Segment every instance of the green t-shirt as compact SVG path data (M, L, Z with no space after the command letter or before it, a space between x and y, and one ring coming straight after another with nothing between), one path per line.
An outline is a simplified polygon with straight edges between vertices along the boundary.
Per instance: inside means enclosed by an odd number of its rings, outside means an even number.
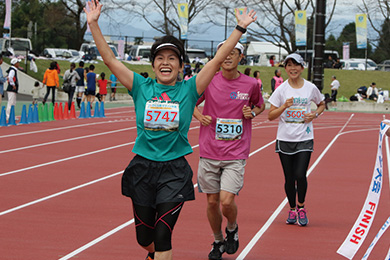
M150 78L146 78L134 72L133 88L129 93L133 98L135 107L137 128L137 136L133 150L133 152L148 159L156 161L169 161L193 152L188 140L187 135L196 103L200 96L197 92L196 87L196 77L192 77L190 80L176 83L175 86L168 86L156 83L158 82Z

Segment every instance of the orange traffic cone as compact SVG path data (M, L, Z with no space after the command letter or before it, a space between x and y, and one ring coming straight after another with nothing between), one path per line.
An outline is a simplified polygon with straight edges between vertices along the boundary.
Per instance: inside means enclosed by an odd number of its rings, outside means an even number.
M58 103L55 103L54 110L54 119L57 120L58 120L58 111L59 107L58 109Z
M69 119L69 115L68 104L66 103L64 103L63 118L65 120Z
M74 102L72 102L71 107L71 109L69 117L71 119L75 119L76 118L75 107Z
M58 114L58 120L63 120L63 112L61 111L63 111L62 107L62 103L59 103Z

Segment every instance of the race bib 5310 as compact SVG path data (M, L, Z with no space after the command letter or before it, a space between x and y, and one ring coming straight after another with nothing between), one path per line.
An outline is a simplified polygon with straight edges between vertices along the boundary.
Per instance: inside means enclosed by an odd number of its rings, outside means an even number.
M216 140L236 140L241 139L241 134L242 136L243 130L242 119L225 119L217 118L216 125Z

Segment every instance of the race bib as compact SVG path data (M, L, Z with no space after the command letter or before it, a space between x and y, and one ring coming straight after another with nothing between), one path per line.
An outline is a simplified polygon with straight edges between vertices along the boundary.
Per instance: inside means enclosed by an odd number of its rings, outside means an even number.
M298 106L291 106L285 110L285 119L286 123L304 123L304 116L306 112L306 107Z
M242 119L225 119L217 118L216 125L216 140L236 140L241 139L241 137L243 130Z
M146 103L144 119L144 130L161 131L178 131L179 125L179 102L164 101L150 100Z

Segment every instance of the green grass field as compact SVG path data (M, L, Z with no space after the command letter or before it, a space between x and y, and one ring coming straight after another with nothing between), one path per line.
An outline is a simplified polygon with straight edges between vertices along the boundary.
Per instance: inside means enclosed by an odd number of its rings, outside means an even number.
M382 88L384 90L390 90L390 72L378 71L351 71L343 70L325 69L324 74L324 87L322 93L330 93L330 84L332 75L335 75L340 82L341 86L338 93L338 97L344 96L348 98L357 92L358 87L363 86L369 86L372 82L376 82L378 88ZM271 80L274 75L275 68L269 67L250 66L252 76L254 71L259 70L263 84L264 91L270 93L271 91ZM51 60L36 60L38 71L36 74L28 69L28 74L40 81L42 81L45 70L49 67ZM154 78L154 73L150 65L131 65L127 63L124 63L127 67L137 73L148 72L150 77ZM101 60L99 63L95 64L95 73L100 74L101 72L105 72L107 79L111 73L107 67ZM67 61L57 61L61 67L60 84L62 84L62 74L70 67L70 63ZM248 66L239 66L239 69L242 73ZM282 67L282 77L286 79L287 75ZM306 68L302 77L307 78L307 70ZM25 69L25 65L22 61L21 66ZM9 59L5 58L5 62L9 63ZM124 88L119 90L125 92ZM88 67L90 64L86 64Z

